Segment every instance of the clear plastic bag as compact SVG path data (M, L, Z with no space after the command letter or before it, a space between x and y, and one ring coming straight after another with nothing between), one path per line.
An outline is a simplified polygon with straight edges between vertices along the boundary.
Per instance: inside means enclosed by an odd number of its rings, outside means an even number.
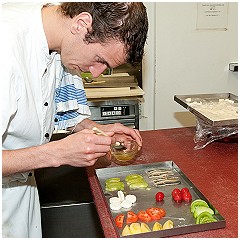
M229 136L234 135L238 133L238 125L224 126L212 126L205 122L201 119L197 117L196 118L196 133L194 137L194 141L196 144L197 145L193 148L196 150L204 148L206 146L212 142L217 140L222 139Z

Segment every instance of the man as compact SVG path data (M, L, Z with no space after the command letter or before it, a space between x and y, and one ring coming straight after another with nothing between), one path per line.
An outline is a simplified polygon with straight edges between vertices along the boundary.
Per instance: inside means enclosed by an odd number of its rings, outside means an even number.
M3 237L41 237L41 224L39 200L35 180L33 174L35 169L65 165L84 167L93 165L99 157L106 155L110 148L110 144L114 142L114 133L123 133L135 139L140 147L143 142L138 131L124 126L120 124L100 125L89 119L89 109L86 103L85 95L80 77L68 73L76 71L80 72L89 71L96 78L108 67L113 68L127 62L133 65L141 61L148 28L148 22L145 8L142 3L107 2L103 3L96 2L92 3L79 2L77 3L63 3L59 5L47 5L24 3L4 4L2 10L3 22L2 35L3 41L1 53L2 59L2 102L2 137L3 153L2 170L3 178L2 199ZM76 132L59 141L49 142L56 122L58 128L67 129ZM91 130L95 126L106 132L109 136L98 136Z

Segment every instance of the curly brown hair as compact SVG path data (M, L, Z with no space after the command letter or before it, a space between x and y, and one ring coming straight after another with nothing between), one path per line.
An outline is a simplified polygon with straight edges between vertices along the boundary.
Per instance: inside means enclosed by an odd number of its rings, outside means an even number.
M60 8L61 13L65 16L73 18L82 12L87 12L91 14L93 19L92 26L92 30L87 33L84 40L88 43L105 43L113 39L118 40L124 43L126 54L126 62L134 66L138 63L142 61L144 50L144 45L147 37L148 25L148 21L147 16L146 9L143 3L139 2L67 2L65 3L61 3Z

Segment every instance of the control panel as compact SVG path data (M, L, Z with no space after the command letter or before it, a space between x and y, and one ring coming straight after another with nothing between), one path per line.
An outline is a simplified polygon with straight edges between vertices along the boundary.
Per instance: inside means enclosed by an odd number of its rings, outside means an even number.
M101 107L101 117L105 117L118 116L126 116L130 114L129 106L122 106L116 105L118 106L107 106Z

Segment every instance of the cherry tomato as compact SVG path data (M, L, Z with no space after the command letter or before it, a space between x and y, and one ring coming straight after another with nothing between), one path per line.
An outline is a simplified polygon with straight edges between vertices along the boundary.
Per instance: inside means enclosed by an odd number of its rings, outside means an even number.
M192 200L192 196L191 193L186 191L186 193L185 191L182 195L182 199L187 202L190 202Z
M157 192L159 193L156 193L155 198L157 202L158 200L158 202L163 200L164 198L164 194L161 192Z
M152 219L148 214L147 212L142 210L142 212L141 210L138 214L139 221L140 220L144 222L150 222Z
M132 211L128 211L127 214L127 216L126 223L129 224L136 222L137 222L138 218L137 214Z
M187 188L182 188L181 191L181 195L186 192L189 192L189 189Z
M176 188L174 189L173 189L172 193L172 197L174 197L176 195L181 195L181 193L180 189Z
M173 195L173 200L178 203L179 203L183 200L182 199L181 193L177 193L179 194L175 193L177 194Z
M180 189L176 188L177 189L173 189L172 193L172 197L174 200L174 201L178 203L182 201L182 198Z
M120 214L115 217L115 222L117 227L122 228L123 227L124 215L125 214Z

